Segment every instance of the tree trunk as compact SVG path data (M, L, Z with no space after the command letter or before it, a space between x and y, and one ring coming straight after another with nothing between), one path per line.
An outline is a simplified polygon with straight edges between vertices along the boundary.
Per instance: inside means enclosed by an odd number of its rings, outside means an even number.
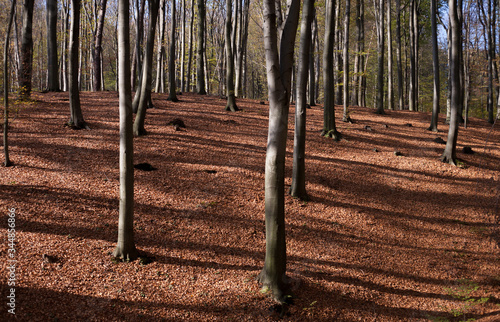
M433 80L433 105L431 123L428 130L436 132L438 131L438 118L440 110L439 102L440 90L439 58L437 32L437 0L431 0L431 7L430 11L431 17L431 30L433 58L433 71L434 75Z
M417 111L417 83L416 60L417 58L415 54L416 52L416 40L417 36L415 33L416 28L415 24L416 20L416 0L410 0L410 73L409 96L409 111Z
M335 93L334 70L333 65L334 53L335 17L335 0L328 0L326 6L326 12L325 35L323 57L323 61L324 97L324 119L323 130L321 135L332 138L337 141L340 139L340 133L337 131L335 121L335 101L334 97Z
M316 43L318 39L318 33L317 26L316 11L313 6L311 29L311 35L312 39L310 44L309 63L309 106L316 106L316 77L315 58L316 52L315 54L315 49ZM319 70L319 65L318 68Z
M57 42L57 0L46 0L47 14L47 49L48 67L47 65L48 73L48 91L59 91L58 65Z
M350 14L350 0L346 0L345 3L344 31L344 39L343 62L344 66L343 67L344 72L343 75L343 122L351 122L351 119L349 115L349 54L349 36Z
M266 251L264 267L258 278L261 283L272 292L275 299L282 302L286 300L287 283L286 272L286 252L284 194L285 187L284 183L286 147L288 124L289 101L291 85L291 72L293 61L294 47L300 9L300 1L292 0L281 42L281 60L278 54L277 41L276 13L274 0L264 0L264 39L269 95L269 126L265 173L265 210L266 232Z
M136 39L134 53L135 58L132 63L131 70L131 88L136 87L136 77L139 73L139 78L142 74L142 48L144 29L145 0L136 0L136 7L137 12L136 17ZM137 85L137 89L141 88L140 87L141 80L139 79L139 84ZM133 104L134 113L137 112ZM135 96L134 99L135 102Z
M360 61L361 63L360 57L362 54L360 48L361 25L360 21L361 19L360 15L361 11L361 2L364 0L357 0L356 7L356 23L357 37L355 45L355 51L354 66L352 82L351 104L358 107L359 103L358 97L359 95L359 84L361 68Z
M4 87L4 122L3 126L4 164L5 167L8 167L12 165L9 154L8 133L9 124L8 120L9 116L9 86L8 59L10 36L14 18L16 6L16 0L12 0L8 24L6 33L4 49L3 62L4 71L3 75Z
M364 0L360 0L360 8L359 19L360 27L359 31L360 53L361 53L360 57L360 61L359 63L362 68L360 71L359 82L359 92L358 90L359 95L358 102L360 106L366 106L366 68L367 64L365 63L367 60L365 52L364 54L365 48L365 27L364 10L365 6L364 4Z
M243 63L246 58L246 51L248 35L249 17L249 8L250 0L245 0L244 5L242 17L240 24L241 26L240 36L240 40L238 44L238 49L236 70L235 89L235 97L246 96L241 94L242 90L243 77L244 71L244 65Z
M157 63L156 74L155 91L156 93L165 92L164 83L164 60L166 55L165 44L165 39L166 17L166 0L160 0L159 9L159 17L158 21L159 29L158 38Z
M80 103L79 88L79 45L80 23L80 0L71 0L72 8L70 33L69 48L69 95L70 115L70 119L68 123L69 126L76 129L88 128L84 119L83 116Z
M397 69L398 91L398 109L403 111L404 107L404 95L403 72L402 66L401 47L401 5L400 0L396 0L396 12L397 10L396 19L396 33L395 37L396 43L396 51Z
M144 126L147 106L151 98L152 76L152 62L154 50L155 35L158 15L159 7L159 0L149 0L149 14L150 18L146 49L146 54L143 63L141 80L138 103L137 106L137 114L134 122L133 131L135 136L145 135L146 133Z
M378 60L377 85L376 104L377 114L385 114L384 109L384 53L385 43L384 30L385 32L384 16L385 12L384 8L385 0L379 0L378 6L375 10L376 16L377 28Z
M314 13L314 0L305 0L303 8L301 27L299 57L297 79L297 96L295 111L295 121L294 144L293 162L292 183L290 190L291 195L302 200L308 200L305 183L305 155L306 133L306 93L308 77L308 72L310 57L311 40L312 32L311 30Z
M93 88L94 91L101 91L102 89L101 77L102 77L101 59L102 53L102 43L104 24L107 0L102 0L99 6L98 23L95 35L95 45L93 55L93 69L94 71Z
M197 93L200 95L207 95L205 77L205 70L204 57L205 47L204 43L205 39L206 12L205 0L197 0L198 14L198 29L197 52Z
M172 0L172 8L171 13L172 11L171 22L171 39L170 46L169 69L169 93L168 100L173 102L177 102L178 100L176 93L176 74L175 63L176 55L175 42L176 42L175 38L176 32L175 33L176 27L176 1Z
M181 64L180 72L181 88L181 92L185 92L185 42L186 34L185 36L186 15L186 0L182 0L182 6L181 37L181 60L180 64Z
M63 8L62 31L63 35L61 55L61 77L62 91L68 91L68 61L68 43L69 21L69 0L63 0Z
M449 9L451 42L451 58L450 62L451 66L450 70L451 74L451 116L449 129L447 143L442 156L441 157L441 161L456 165L456 146L458 134L459 112L463 104L463 99L460 78L460 70L462 66L460 59L462 48L461 28L460 21L458 17L458 6L462 2L459 0L448 0Z
M341 1L339 0L336 3L335 16L334 14L335 28L334 52L335 66L334 78L335 86L335 105L343 105L343 87L341 83L341 75L343 71L342 42L342 33L340 27L340 21Z
M232 23L231 24L232 16L232 6L231 4L232 0L226 0L226 11L225 34L225 38L226 60L227 65L226 70L226 84L227 98L226 111L238 111L238 108L236 104L234 85L234 57L232 47L233 42L231 41Z
M33 35L32 33L34 0L25 0L23 4L23 9L22 13L23 17L22 36L21 47L21 62L19 74L20 98L22 100L27 100L31 97L32 81L32 73L33 51Z
M119 159L120 173L120 194L119 213L118 236L117 246L113 252L113 256L129 261L135 260L139 255L135 246L134 237L133 221L134 217L134 179L133 156L133 132L132 127L133 115L131 103L130 64L130 53L129 0L118 0L118 26L119 74L119 101L120 123L120 155Z
M392 0L388 0L387 3L387 55L388 53L387 62L387 74L388 72L387 79L387 108L394 111L394 106L393 83L393 55L392 48L393 50L392 41L392 5L391 7Z
M194 8L195 0L191 0L191 18L190 22L189 43L188 59L187 74L187 91L191 91L191 81L192 79L191 72L193 53L193 43L194 23Z

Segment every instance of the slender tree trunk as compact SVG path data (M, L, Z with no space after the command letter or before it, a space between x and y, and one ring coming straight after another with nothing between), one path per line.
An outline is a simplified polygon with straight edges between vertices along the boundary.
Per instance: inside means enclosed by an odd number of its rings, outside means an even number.
M192 78L191 74L191 70L193 55L193 43L194 23L194 7L195 1L193 0L191 2L191 18L190 22L189 41L188 61L187 72L187 90L190 91L191 89L191 82Z
M415 24L417 21L416 14L417 16L417 7L416 0L411 0L410 3L410 71L409 104L409 111L416 111L417 109L417 58L416 54L417 52L416 48L417 40L416 28Z
M181 32L181 60L180 64L181 64L180 72L181 88L181 92L185 92L185 45L186 47L185 42L186 34L185 36L186 14L186 0L182 0L182 11Z
M305 155L306 133L306 93L308 77L308 70L309 66L312 30L312 24L314 13L314 0L305 0L303 7L300 40L299 57L297 79L297 98L295 110L295 121L294 144L293 162L292 183L290 190L290 194L294 197L304 200L308 199L306 190L305 177Z
M344 31L344 38L343 61L343 65L344 63L343 70L344 70L343 77L343 122L351 122L351 119L349 115L349 67L349 36L350 14L350 0L346 0L345 3Z
M365 7L364 0L360 0L360 12L359 16L360 28L359 30L360 34L359 38L360 42L360 61L359 63L362 68L360 71L359 82L359 92L358 90L359 95L358 102L360 106L366 106L366 69L367 63L366 65L367 58L365 52L365 28L364 9Z
M332 138L337 141L340 140L340 133L337 131L335 121L335 98L334 100L335 87L333 62L334 56L334 46L335 24L335 0L327 0L326 7L326 12L325 35L323 57L323 62L324 70L323 68L324 90L325 99L324 106L324 121L322 134L323 136Z
M376 14L377 28L378 58L377 86L376 103L377 114L385 114L384 109L384 59L385 43L384 30L385 32L384 16L385 12L384 8L385 0L379 0L378 5L375 10Z
M57 0L46 0L47 14L47 42L48 70L48 91L59 91L58 65L57 44Z
M428 130L436 132L438 131L438 118L440 110L439 102L440 90L439 58L437 34L437 0L431 0L431 7L430 11L431 17L431 34L432 40L433 62L433 71L434 75L433 80L433 105L431 123Z
M356 23L357 37L355 45L355 51L354 66L352 82L353 83L351 97L351 104L355 106L359 106L358 94L359 96L359 84L361 67L360 64L360 57L362 54L360 49L360 45L361 39L360 40L361 32L360 14L361 6L361 2L364 0L357 0L356 7Z
M387 55L388 53L387 62L387 73L388 71L387 80L387 106L389 110L394 110L394 105L393 82L393 57L392 34L392 5L391 7L392 0L388 0L387 3Z
M315 58L316 52L315 54L315 49L316 43L318 39L318 33L317 26L316 11L313 6L313 16L311 24L311 35L312 39L310 44L309 63L309 106L316 106L316 77Z
M157 93L164 92L164 85L162 88L162 84L164 84L164 60L166 55L165 44L165 39L166 17L166 0L160 0L159 11L159 16L158 23L159 31L158 35L157 58L156 78L155 87L155 92Z
M404 107L404 92L403 75L401 51L401 5L400 0L396 0L396 33L395 37L396 43L396 50L397 70L398 92L398 109L403 111Z
M171 9L172 14L171 21L171 39L170 46L169 69L169 93L168 100L175 102L179 101L176 94L176 69L175 63L176 55L175 42L176 42L175 38L176 32L175 33L176 27L176 1L172 0L172 11Z
M459 120L459 112L463 103L462 90L460 80L460 70L462 66L460 59L460 53L462 49L462 41L460 20L458 16L458 6L461 5L461 0L448 0L449 9L449 13L451 41L451 76L451 116L447 143L442 156L441 160L456 166L456 146L458 134Z
M151 98L152 76L152 62L154 49L154 45L159 6L159 0L149 0L149 14L150 18L146 49L146 54L143 63L140 90L140 95L138 101L137 114L134 122L133 131L135 136L141 136L146 134L144 126L147 106Z
M79 44L80 22L80 0L72 0L72 8L69 47L69 95L70 115L70 119L68 123L69 126L76 129L88 128L84 119L83 116L80 103L79 88L79 83L78 79L79 75Z
M22 13L23 17L22 36L21 47L21 62L19 75L20 79L19 83L20 87L20 98L23 100L27 100L31 97L32 81L32 74L33 52L33 36L32 32L33 28L33 18L34 0L25 0L23 4L23 9Z
M119 101L120 123L120 156L119 160L120 168L120 194L119 213L118 236L117 246L114 251L113 255L126 261L131 261L136 259L138 255L134 240L134 231L133 227L134 213L134 179L133 156L133 134L132 123L133 119L130 77L130 49L129 4L129 0L118 0L119 10L118 14L119 60Z
M6 34L4 47L3 64L4 71L3 75L4 89L4 115L3 134L4 166L8 167L12 165L9 154L8 134L9 122L8 123L9 115L9 87L8 56L10 44L10 35L13 23L15 13L16 5L16 0L12 0L9 18Z
M63 45L61 56L61 68L62 72L61 75L62 91L68 91L68 51L68 44L69 22L69 0L63 0L63 24L62 28L63 30L63 36L62 47Z
M136 37L134 53L135 58L132 63L131 70L131 84L132 88L136 87L136 78L137 74L142 75L142 48L144 29L144 24L145 4L146 0L136 0L136 7L137 12L136 17ZM133 107L135 113L138 111ZM140 84L137 87L138 90L140 88ZM141 81L139 78L139 84ZM135 102L135 96L134 99Z
M335 18L335 33L334 48L335 70L334 74L335 90L335 105L343 105L343 87L341 83L342 81L343 64L342 49L342 31L340 27L340 23L341 17L340 18L341 6L341 0L336 1Z
M260 283L272 291L274 298L283 303L286 299L287 286L286 273L286 252L284 199L285 185L284 186L286 146L288 127L289 101L291 86L291 73L293 62L294 47L300 9L300 1L292 0L281 42L281 59L278 54L275 0L264 0L264 41L266 60L269 95L269 124L268 141L266 154L265 187L266 254L264 266L258 278Z
M225 34L226 63L227 65L226 70L227 98L226 111L239 111L236 103L233 78L234 80L234 58L233 51L231 47L234 42L231 41L231 31L232 9L231 0L226 0L226 11Z
M205 77L205 63L204 59L205 47L204 43L205 39L206 12L205 0L197 0L198 14L198 29L197 52L197 93L200 95L207 95Z
M240 25L241 25L241 29L240 34L241 35L237 50L238 50L236 70L235 91L235 97L245 96L245 94L241 95L242 89L244 70L244 62L246 59L248 32L249 20L249 8L250 0L245 0L244 5L242 17Z
M104 26L105 14L106 10L107 0L101 0L99 7L98 19L98 23L95 35L95 45L93 55L93 69L94 71L93 88L94 91L101 91L102 89L101 76L102 78L102 62L101 58L102 54L102 42Z

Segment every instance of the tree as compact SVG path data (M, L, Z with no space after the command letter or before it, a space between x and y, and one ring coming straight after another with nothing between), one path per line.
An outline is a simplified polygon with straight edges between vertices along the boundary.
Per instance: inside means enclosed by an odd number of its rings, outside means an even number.
M361 77L360 73L362 69L361 66L361 58L363 54L361 51L361 43L362 39L361 38L362 34L361 27L361 5L364 0L357 0L356 7L356 25L357 37L355 45L355 52L353 76L353 82L351 98L351 104L357 106L359 105L359 85Z
M181 30L181 51L180 55L181 59L180 79L181 83L181 92L185 92L185 55L186 57L185 51L186 47L185 49L186 44L185 43L186 33L185 29L186 21L186 0L182 0L182 9Z
M375 1L375 13L376 19L377 41L378 61L377 82L376 105L376 114L385 114L384 109L384 51L385 45L384 40L384 29L385 31L384 22L384 8L385 0L380 0L377 4L376 0Z
M206 95L205 72L204 58L205 50L205 35L206 15L206 11L205 0L197 0L198 14L198 26L197 59L197 90L198 94L202 95Z
M450 25L449 27L451 39L450 80L451 78L451 112L450 123L447 142L443 153L441 157L441 161L456 165L456 145L458 136L459 112L463 105L462 86L461 88L460 71L462 64L460 59L462 48L462 41L461 24L458 13L458 6L461 6L461 0L448 0L449 10L449 17Z
M47 65L48 73L47 72L48 79L48 91L60 91L59 84L58 59L57 48L57 0L46 0L47 14L47 45L48 67Z
M22 13L23 17L22 29L21 52L21 58L19 75L20 97L22 100L26 100L30 98L32 86L32 73L33 51L33 18L34 0L25 0L23 4L23 9Z
M433 66L433 71L434 75L433 80L433 105L431 123L428 130L436 132L438 131L437 124L438 126L438 117L440 110L439 100L440 92L440 84L439 61L438 43L437 34L437 0L431 0L431 7L430 12L431 16L432 40Z
M416 0L410 0L410 73L409 96L409 110L414 111L418 110L417 89L418 91L418 66L417 68L418 63L417 59L418 55L418 21L417 12L418 12Z
M159 9L159 0L149 0L149 12L150 18L146 49L146 53L142 68L142 75L140 79L140 86L134 97L133 106L133 111L137 105L137 114L134 122L133 131L135 136L140 136L146 134L144 126L147 106L151 98L152 74L152 65L157 18Z
M404 103L403 77L402 59L401 54L401 5L400 0L396 0L396 33L395 37L396 43L396 50L397 70L398 92L398 109L403 111Z
M327 0L326 7L325 39L324 42L323 60L324 96L324 119L322 135L326 137L332 138L337 141L340 139L340 133L337 131L335 121L335 101L334 97L335 87L333 71L334 45L335 23L334 21L335 17L335 0Z
M226 72L226 82L227 98L226 111L238 111L235 97L234 78L234 54L232 48L231 33L232 23L231 25L232 15L232 0L226 0L226 12L225 33L226 65L227 63Z
M12 0L12 1L6 35L5 39L3 60L4 74L3 80L4 82L4 115L3 134L4 156L4 166L8 167L12 165L9 155L8 134L8 130L9 124L8 120L9 116L9 99L8 95L9 91L8 63L8 59L9 45L10 35L14 18L16 5L16 0Z
M95 32L94 39L93 62L94 75L93 82L93 91L101 91L102 89L101 79L102 69L101 70L102 63L101 59L102 51L102 43L104 24L107 0L101 0L99 4L98 24Z
M83 116L80 103L79 83L78 79L79 75L79 45L80 23L80 0L72 0L71 26L70 29L69 52L69 95L70 115L70 119L67 124L72 128L77 129L88 128L84 119Z
M292 0L289 6L289 10L281 40L280 56L278 52L275 0L264 0L263 4L264 10L264 41L269 97L269 124L265 172L265 211L266 233L266 252L264 266L258 277L259 282L271 291L275 299L284 302L287 288L286 271L286 256L284 192L285 163L291 81L295 40L301 3L297 0Z
M302 200L307 200L307 194L305 184L305 156L306 122L306 94L310 56L311 39L312 34L311 30L314 13L314 0L305 0L302 15L300 40L299 57L297 79L297 98L295 110L295 121L294 144L293 163L292 184L290 190L291 195Z
M349 34L350 12L350 0L346 0L345 3L344 29L344 39L343 62L344 63L343 70L344 70L343 77L343 122L350 122L351 120L348 109L349 109Z
M139 255L135 246L133 225L134 193L133 143L133 133L132 126L133 116L131 100L130 67L130 59L129 0L118 0L119 12L118 11L119 72L119 101L120 123L120 194L119 213L118 236L117 246L112 255L127 261L135 260Z
M187 73L187 82L186 87L187 85L187 91L190 91L191 83L191 71L193 51L193 43L194 23L194 8L195 0L191 0L191 16L190 21L189 42L188 58Z
M176 95L176 77L175 64L176 54L175 39L176 31L175 33L176 27L176 1L172 0L171 31L170 53L169 62L169 86L170 84L168 100L175 102L179 101Z
M158 26L159 30L158 37L157 62L156 75L156 80L155 93L165 93L165 80L164 61L166 56L165 41L166 15L167 8L166 5L166 0L160 0L159 9L159 19Z
M387 3L387 62L387 106L389 110L394 110L393 79L393 57L392 48L393 50L392 41L392 5L391 7L392 0L388 0Z
M310 49L309 60L309 106L316 106L316 93L317 95L316 86L316 75L315 58L316 54L315 50L318 39L318 28L315 8L313 6L313 20L311 24L311 36L312 36ZM319 70L319 65L318 68Z

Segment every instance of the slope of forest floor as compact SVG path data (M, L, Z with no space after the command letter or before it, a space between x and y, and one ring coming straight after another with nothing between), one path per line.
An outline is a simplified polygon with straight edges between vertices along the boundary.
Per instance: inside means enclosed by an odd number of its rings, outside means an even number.
M69 114L67 93L34 93L34 103L18 106L10 131L10 151L14 167L0 168L1 246L2 315L6 316L8 263L7 223L8 209L15 208L16 232L16 318L20 321L274 321L390 321L463 320L498 321L500 314L499 200L500 196L500 130L482 120L472 119L467 129L460 128L458 144L459 168L439 162L444 145L433 140L447 137L447 127L440 118L439 133L427 132L430 114L389 110L385 116L376 115L371 108L351 107L352 123L336 123L344 138L339 143L320 136L323 118L320 106L308 110L306 163L308 203L286 196L287 268L294 297L293 305L282 308L261 292L255 278L263 266L265 247L264 222L264 169L267 134L268 105L250 100L237 100L242 112L224 112L225 99L184 93L177 104L167 101L167 95L152 95L156 108L147 110L146 129L149 135L135 139L134 163L150 162L156 171L135 171L135 218L136 246L147 257L130 263L115 261L111 255L117 240L119 172L118 95L114 92L81 93L83 113L91 129L77 131L64 126ZM290 185L293 144L293 105L291 106L286 185ZM178 117L187 125L179 131L167 123ZM470 146L475 154L463 154L463 146Z

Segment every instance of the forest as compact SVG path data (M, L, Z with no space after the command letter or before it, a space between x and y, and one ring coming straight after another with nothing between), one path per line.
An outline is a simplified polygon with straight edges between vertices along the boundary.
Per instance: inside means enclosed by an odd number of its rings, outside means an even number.
M135 0L0 0L0 39L4 40L2 63L2 162L0 179L2 286L2 320L41 321L150 321L498 321L500 317L500 136L497 121L500 116L500 85L497 53L500 42L499 4L497 0L355 0Z

